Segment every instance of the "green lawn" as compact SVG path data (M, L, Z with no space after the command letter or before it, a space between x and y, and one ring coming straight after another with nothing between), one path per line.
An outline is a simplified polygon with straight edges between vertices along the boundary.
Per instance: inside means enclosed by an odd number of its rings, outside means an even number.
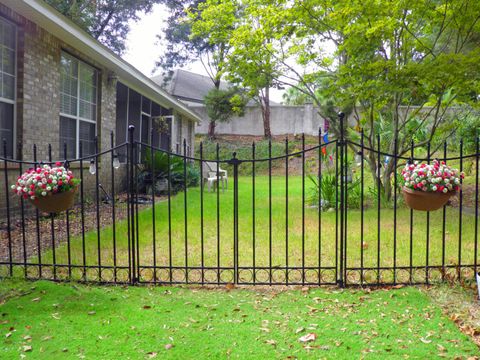
M256 179L255 202L255 219L252 215L252 183L250 177L239 177L239 266L253 266L253 224L255 224L255 244L256 266L269 266L268 177L259 175ZM319 215L321 216L321 267L335 266L335 212L324 212L320 214L313 208L305 207L305 266L317 267L319 263ZM272 266L285 266L287 257L285 218L286 203L285 196L285 177L275 175L272 179ZM301 177L293 176L289 178L288 266L293 267L302 265L302 194ZM201 239L200 188L189 188L187 194L187 225L188 229L187 260L189 266L201 266ZM231 185L228 190L220 193L220 266L233 266L233 193ZM217 193L204 191L204 266L217 267L217 220L216 213ZM171 248L173 266L185 266L184 193L172 197ZM377 267L378 234L377 229L377 211L374 203L364 211L363 265L367 267ZM169 266L169 246L167 200L157 204L155 214L156 266ZM400 206L397 212L397 236L396 240L397 266L410 266L410 210L404 207L399 200ZM380 252L380 266L392 266L394 250L394 209L381 209ZM153 265L152 209L145 209L139 213L139 255L141 266ZM458 264L459 237L459 219L458 208L448 207L446 217L445 262L448 266ZM347 267L355 267L361 264L360 210L348 210ZM412 257L412 266L424 266L427 258L426 246L427 238L426 213L414 212L412 239L413 244ZM430 213L429 265L442 265L442 210ZM474 264L474 212L463 211L461 238L462 263ZM117 265L127 265L127 221L119 221L116 227L117 249ZM112 227L106 225L101 231L101 261L103 265L113 265ZM86 233L86 265L98 265L96 231ZM81 238L72 239L71 250L73 263L79 265L83 263ZM63 245L56 249L57 263L67 264L67 247ZM51 261L51 252L43 254L45 262ZM310 185L307 179L307 199ZM375 274L365 274L371 277Z
M91 287L75 284L60 284L48 282L22 282L2 281L0 285L1 314L0 331L1 336L0 359L13 359L21 357L36 359L193 359L223 359L227 358L250 359L345 359L358 358L375 359L394 358L429 359L444 357L449 358L464 358L478 354L478 347L433 305L427 296L414 287L387 291L381 290L371 292L350 290L311 289L308 293L294 290L278 293L268 290L233 290L229 292L218 289L155 287ZM299 337L315 332L317 339L307 344L301 344Z

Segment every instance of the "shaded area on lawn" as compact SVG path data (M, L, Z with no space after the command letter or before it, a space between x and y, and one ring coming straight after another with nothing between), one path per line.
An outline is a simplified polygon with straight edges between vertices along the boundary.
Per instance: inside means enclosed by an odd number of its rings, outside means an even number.
M256 359L275 358L381 358L388 356L424 358L471 356L479 352L477 346L431 303L427 295L415 288L404 288L388 291L312 289L308 291L293 290L278 292L268 289L223 291L219 289L148 287L91 287L74 284L59 284L47 282L20 282L0 281L1 314L0 332L2 336L0 358L15 358L22 354L34 359L103 358L224 358L228 357ZM316 333L316 340L308 343L300 343L299 338L309 333Z

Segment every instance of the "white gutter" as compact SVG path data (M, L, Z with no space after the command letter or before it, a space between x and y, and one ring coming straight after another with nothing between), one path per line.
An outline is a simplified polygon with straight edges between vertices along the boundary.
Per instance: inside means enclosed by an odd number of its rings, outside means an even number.
M173 108L183 115L200 123L201 118L184 104L178 101L137 69L100 43L67 18L58 12L42 0L0 0L0 2L39 26L56 37L115 73L120 81L129 87L156 102L166 108Z

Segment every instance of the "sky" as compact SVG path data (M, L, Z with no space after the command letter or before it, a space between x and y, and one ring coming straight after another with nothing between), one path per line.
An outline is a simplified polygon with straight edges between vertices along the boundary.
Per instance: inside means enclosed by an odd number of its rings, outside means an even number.
M156 35L161 34L166 25L166 20L168 16L168 12L165 6L161 4L155 4L151 13L141 15L139 22L130 22L130 32L126 40L127 50L123 57L127 61L149 77L160 73L160 69L155 69L155 63L164 48ZM207 76L207 74L198 60L197 62L187 65L184 69ZM281 92L272 88L271 95L272 100L278 102L282 101Z

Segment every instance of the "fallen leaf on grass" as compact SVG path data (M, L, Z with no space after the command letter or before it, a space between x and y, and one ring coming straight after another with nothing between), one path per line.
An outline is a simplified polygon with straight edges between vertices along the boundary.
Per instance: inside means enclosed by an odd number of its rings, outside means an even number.
M143 309L151 309L151 306L149 305L145 305L144 304Z
M267 340L264 342L266 343L275 347L276 347L277 344L275 340L271 339Z
M302 342L306 342L315 341L317 337L318 336L314 333L309 333L299 338L299 341Z
M39 297L33 299L30 301L34 302L38 302L42 299Z
M26 345L22 347L22 351L25 352L31 352L32 350L32 346Z
M148 352L147 354L148 358L153 358L157 357L158 353L154 352Z
M299 327L301 328L297 328L295 332L295 334L297 334L304 331L306 329L303 327Z
M235 285L232 283L227 283L226 285L226 289L229 290L231 290L235 288Z
M440 352L445 352L447 349L443 346L440 344L438 344L437 347Z
M432 342L432 340L429 340L424 338L420 338L420 341L426 344L428 344Z

